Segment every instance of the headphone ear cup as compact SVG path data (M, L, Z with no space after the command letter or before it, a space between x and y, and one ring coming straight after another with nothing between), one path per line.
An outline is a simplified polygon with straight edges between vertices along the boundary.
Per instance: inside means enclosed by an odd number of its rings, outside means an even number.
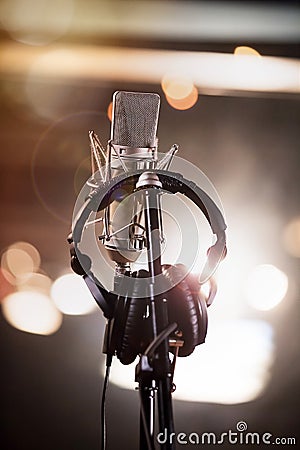
M143 343L147 334L147 324L144 318L146 312L147 300L146 298L137 297L138 293L138 283L136 283L136 291L133 290L133 293L132 297L127 297L123 305L124 305L122 311L117 311L118 316L122 315L121 320L118 320L115 325L120 328L116 346L116 354L121 363L125 365L131 364L142 350ZM133 274L133 277L140 278L147 277L149 272L142 270Z
M204 343L206 337L208 325L208 318L207 309L208 307L206 299L202 291L196 276L188 273L186 280L189 286L191 291L194 298L195 304L197 305L198 323L198 341L197 345Z
M208 322L207 305L206 301L201 293L198 296L199 317L198 321L199 327L199 333L198 338L199 338L197 346L205 342L206 334L207 334Z
M178 326L178 331L182 332L182 338L184 342L183 346L179 348L178 356L187 356L191 354L196 346L204 342L207 330L207 312L205 299L199 296L199 286L196 290L196 282L187 272L183 265L177 265L173 266L164 266L163 269L164 276L172 287L167 293L169 323L176 322Z
M189 273L187 275L186 280L193 296L195 304L197 305L198 321L198 345L204 343L206 337L208 325L208 316L207 311L208 305L204 295L201 289L197 276Z
M178 326L178 331L181 331L184 342L183 346L179 350L179 356L188 356L193 352L195 347L205 341L207 329L207 307L206 302L200 291L198 281L191 275L187 275L186 268L182 265L171 266L166 264L162 269L165 281L170 288L166 293L168 304L168 319L169 323L177 322ZM145 319L147 304L147 299L143 297L138 297L139 290L137 282L133 289L133 296L119 298L113 322L111 337L111 347L122 364L127 365L132 363L138 354L142 352L144 348L149 342L151 331L149 328L149 321ZM150 276L147 271L141 270L139 272L131 274L133 278L141 278Z

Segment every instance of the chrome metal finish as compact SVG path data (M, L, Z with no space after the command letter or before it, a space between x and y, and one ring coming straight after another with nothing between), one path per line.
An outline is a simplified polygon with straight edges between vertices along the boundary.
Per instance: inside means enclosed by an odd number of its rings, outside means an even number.
M136 184L136 188L139 189L147 186L148 187L156 187L160 188L162 187L162 183L160 182L159 178L154 172L146 171L140 175L138 182Z

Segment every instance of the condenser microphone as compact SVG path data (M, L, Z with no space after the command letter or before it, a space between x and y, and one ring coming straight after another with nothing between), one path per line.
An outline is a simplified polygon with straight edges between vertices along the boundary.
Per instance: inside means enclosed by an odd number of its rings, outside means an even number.
M114 178L122 173L137 170L148 170L156 168L157 158L157 131L160 102L160 95L153 93L144 93L117 91L113 96L112 120L111 129L111 138L108 143L109 177ZM143 246L142 228L134 219L135 213L133 205L122 205L122 195L120 195L120 202L116 201L109 208L109 217L112 233L117 232L105 245L106 250L113 261L120 265L135 261L139 256Z
M113 97L113 107L111 133L111 143L121 158L130 158L138 166L138 162L144 159L150 159L154 160L157 156L157 131L160 102L160 98L158 94L152 93L143 93L116 91Z

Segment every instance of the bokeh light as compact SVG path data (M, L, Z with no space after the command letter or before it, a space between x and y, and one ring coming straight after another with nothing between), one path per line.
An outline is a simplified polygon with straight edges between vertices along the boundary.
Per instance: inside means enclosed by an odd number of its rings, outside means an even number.
M197 348L189 358L180 358L177 363L174 380L177 388L174 394L175 399L190 401L202 401L226 404L234 404L252 401L262 393L269 380L270 372L274 357L274 349L272 327L265 322L254 320L246 320L226 321L222 323L218 321L213 323L211 319L209 333L205 345ZM209 380L208 384L199 382L199 371L203 380Z
M32 292L33 291L42 293L49 296L52 283L52 281L47 275L40 273L31 273L24 281L20 280L20 282L17 287L18 292L19 291L28 291Z
M259 310L266 311L272 309L282 301L286 294L288 289L288 278L285 273L280 270L276 267L270 264L263 264L254 268L254 270L250 273L246 283L246 293L249 304Z
M51 296L59 310L65 314L72 315L82 315L90 313L97 309L97 305L92 296L84 281L80 276L73 274L65 274L55 280L51 289Z
M8 247L8 248L3 254L1 258L1 266L4 270L3 274L8 277L8 281L12 282L16 284L21 281L29 277L33 272L37 271L40 265L40 255L37 249L31 244L27 242L17 242Z
M300 216L293 218L286 226L283 233L283 243L286 250L291 256L299 258L300 256Z
M1 3L1 24L14 40L25 44L41 46L49 44L66 33L70 25L73 14L73 0L51 0L51 2L43 0L3 0Z
M162 80L161 83L162 88L166 96L175 100L180 100L185 98L189 96L193 90L194 87L193 82L189 77L187 77L176 75L165 75Z
M9 248L5 254L5 258L7 265L7 267L12 275L13 275L17 278L28 273L32 273L34 270L34 266L33 261L29 254L22 249L14 248Z
M4 268L0 268L0 301L1 303L2 299L13 292L14 292L14 288L13 284L9 282L9 275Z
M112 116L113 104L114 103L110 102L107 109L107 116L111 123L112 120Z
M240 55L257 56L261 56L260 53L251 47L247 46L239 46L234 49L234 54L236 55Z
M189 95L183 98L179 99L175 99L166 95L167 102L174 108L178 110L186 110L192 108L196 103L198 99L198 91L196 87L193 87L192 90Z
M39 292L31 291L23 291L10 294L2 301L2 311L5 318L12 326L20 330L31 333L42 335L47 335L55 333L60 327L62 323L62 314L58 311L53 302L48 296Z
M170 74L166 74L162 79L161 84L163 90L165 94L167 100L170 105L174 108L180 110L185 110L191 108L197 102L198 98L198 91L196 87L195 87L191 78L187 76Z
M205 402L227 404L236 404L251 401L258 397L263 391L269 381L270 371L274 358L274 348L272 327L265 322L256 320L237 320L233 321L217 322L210 321L209 333L205 345L197 347L193 353L187 358L177 358L174 381L177 389L173 395L174 399L195 402ZM115 361L111 377L111 382L123 388L133 389L135 385L135 363L124 367L119 361ZM198 377L201 372L201 381Z

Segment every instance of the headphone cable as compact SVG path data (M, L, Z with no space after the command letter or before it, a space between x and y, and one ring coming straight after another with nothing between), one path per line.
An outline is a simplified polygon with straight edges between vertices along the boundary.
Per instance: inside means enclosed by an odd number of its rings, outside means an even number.
M105 409L106 403L106 397L107 389L109 381L110 370L112 361L112 356L111 354L107 354L106 359L106 368L104 380L103 385L101 403L101 450L105 450L106 444L106 407Z
M149 344L144 353L144 356L148 356L146 357L152 356L157 348L172 332L176 330L177 326L177 322L176 324L175 322L170 324L158 334L154 340Z

